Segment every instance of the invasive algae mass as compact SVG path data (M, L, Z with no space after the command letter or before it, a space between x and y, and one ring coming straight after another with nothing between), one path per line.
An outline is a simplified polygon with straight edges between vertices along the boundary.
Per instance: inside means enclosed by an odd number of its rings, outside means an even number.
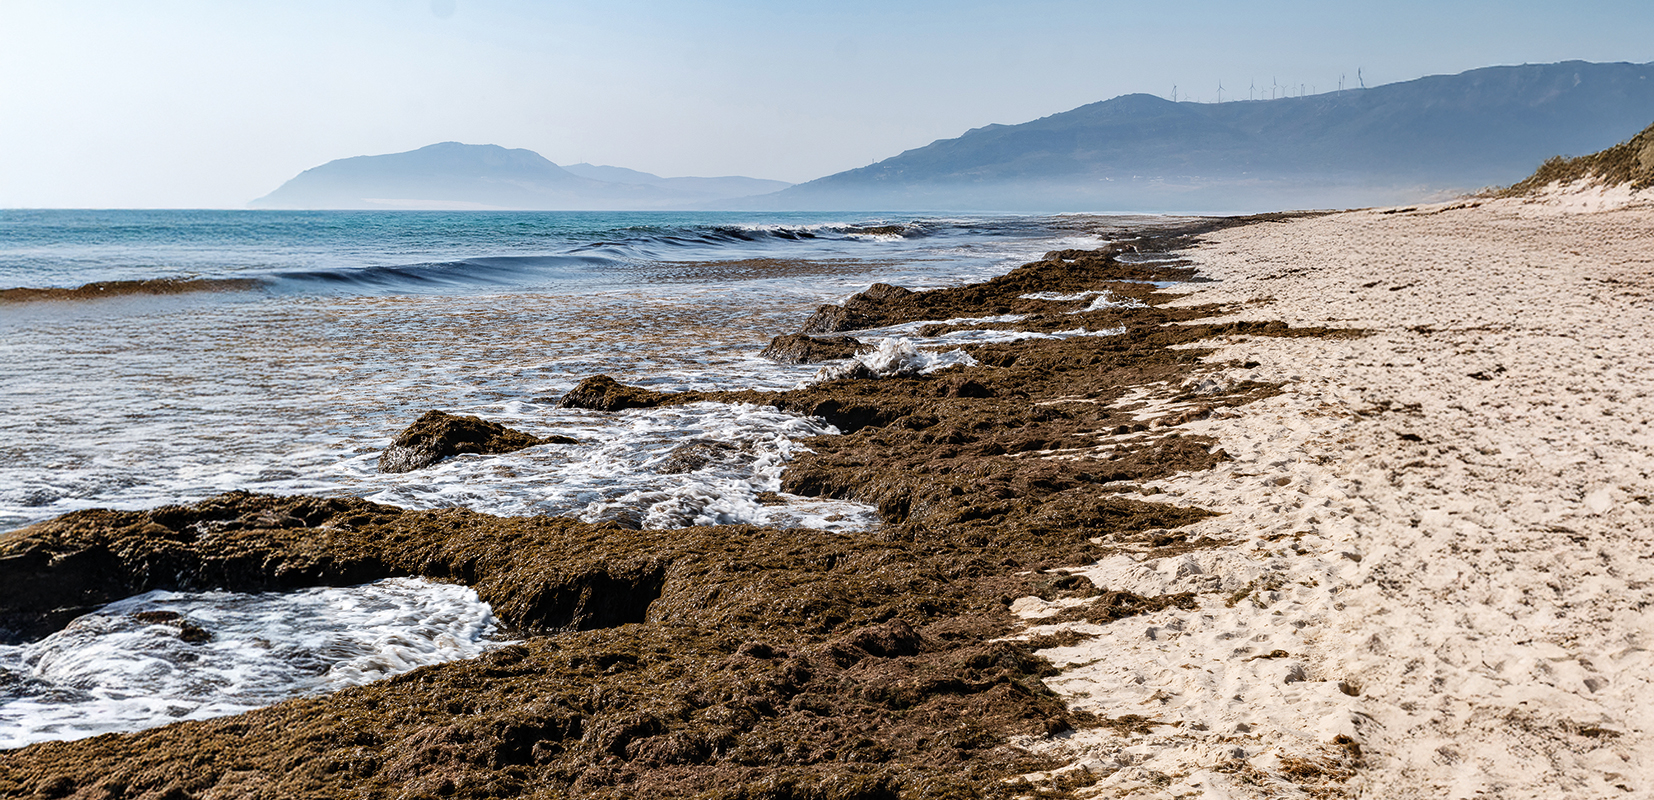
M783 364L802 364L849 358L871 347L849 336L829 339L817 338L802 334L791 334L776 337L760 352L761 356Z
M1011 797L1031 788L1013 777L1054 766L1010 744L1011 738L1123 723L1069 710L1040 680L1052 671L1027 642L1003 641L1020 627L1007 606L1026 595L1079 601L1071 616L1101 622L1192 599L1115 593L1057 569L1092 562L1113 548L1201 547L1176 530L1210 513L1137 500L1135 482L1219 463L1218 443L1140 420L1126 399L1134 386L1169 386L1186 418L1271 394L1270 385L1211 386L1194 379L1207 350L1190 345L1216 335L1337 335L1276 324L1216 325L1199 321L1224 308L1163 308L1172 295L1150 283L1193 279L1186 266L1121 262L1122 245L1095 252L1063 251L985 283L923 293L878 286L811 318L810 330L1019 313L1023 330L1124 327L1121 335L967 345L980 366L898 378L831 380L787 392L654 392L594 376L562 398L563 405L606 411L704 401L759 403L826 418L845 434L813 439L782 477L787 493L875 503L883 523L877 531L842 533L735 526L651 530L549 517L501 518L455 509L412 511L351 499L224 495L195 505L142 512L80 511L0 538L0 623L14 640L38 638L90 607L148 589L274 589L418 575L470 585L524 641L477 659L423 668L388 681L217 720L181 723L142 733L28 747L0 762L0 795L57 797L633 797L782 798ZM1254 220L1208 220L1134 247L1169 252L1207 229ZM1092 309L1085 301L1026 298L1030 294L1098 291L1135 300ZM715 443L695 442L680 455L685 464L724 456ZM1075 787L1066 778L1044 787L1061 794Z
M249 291L266 285L262 280L233 278L215 279L162 279L105 281L91 283L75 288L13 288L0 290L0 303L16 303L46 301L75 301L133 295L171 295L201 292L220 292Z

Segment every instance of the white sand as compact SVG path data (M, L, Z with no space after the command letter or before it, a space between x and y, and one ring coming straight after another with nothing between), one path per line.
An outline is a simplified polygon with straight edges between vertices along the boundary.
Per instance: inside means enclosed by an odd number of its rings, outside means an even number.
M1568 798L1654 796L1654 340L1654 210L1646 203L1570 203L1552 199L1443 204L1397 213L1365 211L1222 231L1193 253L1204 274L1219 279L1179 302L1254 301L1239 318L1368 329L1361 339L1251 338L1221 343L1208 384L1250 379L1284 383L1285 394L1176 429L1213 436L1234 459L1210 472L1163 481L1154 499L1224 512L1194 529L1232 544L1178 556L1116 555L1082 571L1102 588L1149 594L1200 591L1199 610L1169 610L1098 624L1037 625L1053 605L1028 597L1013 605L1040 633L1067 628L1097 635L1076 645L1042 651L1065 671L1047 682L1076 706L1113 719L1133 713L1164 723L1145 736L1092 728L1056 742L1032 742L1103 778L1089 791L1099 796L1176 797ZM1135 398L1145 418L1175 414L1177 407L1151 393ZM1359 743L1363 761L1355 763L1338 735Z

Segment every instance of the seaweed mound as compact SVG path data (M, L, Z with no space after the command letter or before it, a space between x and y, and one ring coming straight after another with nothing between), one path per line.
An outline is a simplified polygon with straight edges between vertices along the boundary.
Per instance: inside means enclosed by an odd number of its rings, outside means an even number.
M242 278L188 279L158 278L143 280L119 280L88 283L77 288L18 288L0 289L0 302L77 301L139 295L175 295L199 292L232 292L256 290L265 284L262 280Z
M541 438L472 416L453 415L439 410L430 410L399 434L381 455L377 470L382 473L403 473L421 469L453 456L463 454L503 454L542 444L570 444L578 441L569 437L557 436Z

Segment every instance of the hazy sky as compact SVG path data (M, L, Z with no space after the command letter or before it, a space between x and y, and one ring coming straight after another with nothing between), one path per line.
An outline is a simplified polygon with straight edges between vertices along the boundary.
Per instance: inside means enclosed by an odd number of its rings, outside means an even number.
M1078 2L1073 0L856 2L413 0L0 0L0 207L240 207L305 169L336 158L403 151L448 140L529 148L556 162L614 164L670 176L738 174L797 182L866 164L989 123L1018 123L1134 91L1212 102L1221 80L1227 99L1276 82L1326 91L1362 72L1369 86L1483 66L1568 60L1654 62L1654 2L1556 2Z

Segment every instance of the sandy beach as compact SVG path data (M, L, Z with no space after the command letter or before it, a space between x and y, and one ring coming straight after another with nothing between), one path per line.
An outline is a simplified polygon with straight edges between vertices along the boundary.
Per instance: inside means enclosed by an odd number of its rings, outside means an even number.
M1283 394L1180 425L1185 432L1214 437L1232 459L1209 471L1153 482L1154 500L1220 512L1192 530L1223 545L1184 553L1119 553L1077 571L1104 589L1153 596L1195 591L1199 607L1166 609L1107 624L1038 622L1081 600L1019 599L1012 607L1040 635L1072 630L1064 646L1040 650L1063 669L1047 682L1073 706L1110 717L1139 714L1141 734L1099 727L1028 745L1072 759L1067 771L1102 778L1079 795L1109 797L1622 797L1654 792L1648 697L1654 678L1654 430L1654 209L1612 197L1551 192L1540 197L1360 211L1247 226L1211 233L1189 255L1209 282L1174 304L1245 303L1239 318L1366 330L1364 338L1230 338L1205 360L1213 367L1182 386L1150 387L1120 402L1145 421L1176 421L1197 395L1248 380L1281 383Z
M1601 191L1401 208L1179 222L1127 230L1101 250L1059 250L983 283L916 292L879 282L771 341L770 358L835 363L821 380L789 391L657 391L594 375L563 395L558 407L611 416L713 403L762 406L831 422L842 434L808 438L779 481L786 495L858 501L878 508L877 530L834 532L733 525L656 528L554 516L506 517L458 509L411 510L357 499L227 493L190 506L73 512L0 539L0 625L26 638L50 634L82 609L157 588L292 589L413 575L471 586L523 642L340 692L129 734L31 745L0 760L0 794L11 796L360 797L679 796L708 798L1317 797L1621 797L1654 787L1642 697L1654 677L1654 569L1649 305L1654 305L1654 210ZM907 349L843 336L907 325ZM680 454L684 460L724 457L702 442Z

